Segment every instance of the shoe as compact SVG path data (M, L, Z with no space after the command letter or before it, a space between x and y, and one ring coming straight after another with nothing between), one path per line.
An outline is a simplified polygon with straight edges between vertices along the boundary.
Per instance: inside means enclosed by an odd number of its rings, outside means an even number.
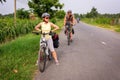
M59 61L58 60L54 62L56 63L54 64L59 65Z
M72 38L70 41L73 42Z
M56 65L59 65L59 62L56 62Z

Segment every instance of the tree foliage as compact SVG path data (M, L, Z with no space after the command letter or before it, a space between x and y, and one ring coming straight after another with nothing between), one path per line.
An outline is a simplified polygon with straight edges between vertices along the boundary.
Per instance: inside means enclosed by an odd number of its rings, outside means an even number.
M26 9L25 11L23 7L22 9L18 9L17 12L17 17L22 19L27 18L29 18L29 13Z
M86 17L89 18L93 18L97 17L99 13L98 13L96 8L94 7L93 7L90 12L87 13Z
M66 14L64 10L61 10L57 11L55 16L60 19L64 18L65 14Z
M57 11L57 10L62 9L62 8L64 5L65 4L61 4L60 5L59 0L30 0L28 3L29 7L33 9L33 13L34 11L37 15L38 14L39 17L41 17L42 13L47 12L52 16L54 16Z
M78 13L74 13L75 18L80 18L80 15Z

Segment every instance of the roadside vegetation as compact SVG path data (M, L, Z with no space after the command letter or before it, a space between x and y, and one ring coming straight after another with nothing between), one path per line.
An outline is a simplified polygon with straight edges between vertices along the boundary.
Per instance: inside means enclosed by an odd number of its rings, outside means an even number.
M120 13L116 14L102 14L98 13L97 9L93 7L90 12L89 12L86 14L82 14L78 15L80 14L75 14L76 19L78 17L79 17L81 21L82 21L89 24L94 25L98 27L100 27L114 31L119 32L120 32Z
M37 59L37 53L39 46L38 48L39 44L38 45L39 41L39 37L41 36L37 36L32 34L29 34L18 38L17 39L5 44L0 45L0 80L32 80L30 79L34 76L32 76L34 72L34 71L36 68L35 64Z
M34 30L33 27L35 26L32 26L31 31L27 31L30 33L27 33L27 34L23 36L24 35L17 37L17 38L5 43L0 45L0 65L1 63L0 68L0 79L5 80L31 80L35 71L37 68L38 67L34 64L36 64L37 56L39 55L37 55L39 48L39 43L40 35L36 35L31 33L32 30ZM57 31L58 34L62 28L63 24L63 19L53 19L55 23L56 24L60 26L60 30ZM20 27L19 25L18 27ZM26 28L25 29L26 31Z
M35 0L31 0L28 4L31 9L32 10L27 10L29 11L22 9L18 9L17 12L16 27L14 24L14 18L13 14L9 14L5 15L0 14L0 80L32 80L37 69L36 62L38 56L39 44L40 35L33 34L32 32L34 29L35 25L36 25L42 20L41 18L41 14L45 12L48 12L50 15L51 13L50 21L56 24L61 28L56 32L58 33L60 32L63 26L63 18L65 14L65 10L59 10L62 9L63 5L58 2L60 0L53 0L47 1L49 0L43 1L45 0L39 0L45 3L37 2L36 4ZM41 7L39 11L38 9L38 6L36 8L35 5L47 5L50 4L50 6L45 7ZM54 6L55 10L50 8L52 7L53 8ZM7 0L2 0L5 1Z
M112 23L112 19L106 18L95 18L97 19L90 18L92 19L88 18L84 18L83 20L82 18L82 21L89 24L94 25L98 27L99 27L111 30L112 31L120 32L120 24Z
M34 26L38 23L39 20L35 20L21 19L17 19L16 27L15 25L14 27L14 22L12 18L3 18L5 19L0 19L0 43L4 43L9 41L18 37L29 33L33 30Z

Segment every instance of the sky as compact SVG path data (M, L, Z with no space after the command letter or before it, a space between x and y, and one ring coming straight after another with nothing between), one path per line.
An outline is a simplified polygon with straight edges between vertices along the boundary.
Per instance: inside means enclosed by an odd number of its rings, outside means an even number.
M118 13L120 13L120 0L58 0L61 2L59 3L64 3L64 5L63 10L67 11L68 10L72 10L73 13L86 14L86 13L91 11L92 7L98 8L97 9L97 11L102 14L107 13L113 14ZM14 0L7 0L7 2L3 4L0 3L0 14L6 15L5 14L13 13L14 11ZM21 8L25 8L27 11L29 8L27 4L27 0L16 0L17 2L17 9Z

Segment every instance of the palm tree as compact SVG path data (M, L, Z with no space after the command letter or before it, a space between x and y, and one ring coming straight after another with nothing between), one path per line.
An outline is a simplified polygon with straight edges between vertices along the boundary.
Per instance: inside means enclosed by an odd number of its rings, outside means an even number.
M6 2L6 0L0 0L1 3Z

